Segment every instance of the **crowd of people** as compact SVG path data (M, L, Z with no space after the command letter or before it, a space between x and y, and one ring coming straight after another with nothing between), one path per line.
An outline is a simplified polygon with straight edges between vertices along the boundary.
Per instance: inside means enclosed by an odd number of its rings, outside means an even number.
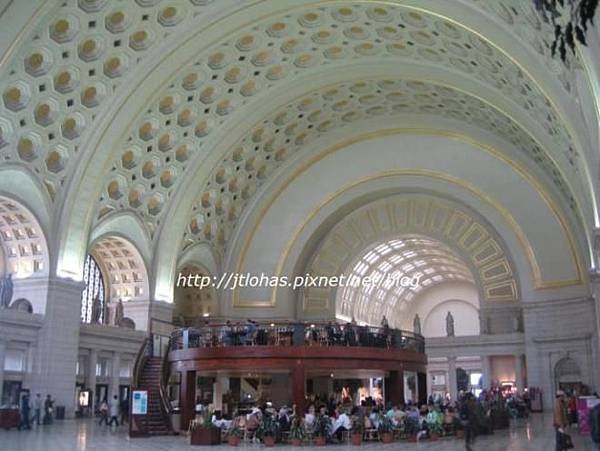
M32 401L29 394L27 392L21 396L19 408L19 412L20 418L18 428L20 430L32 430L32 425L39 426L52 424L54 415L54 401L49 393L44 400L38 392Z
M308 399L309 405L304 413L298 412L296 406L283 406L278 409L270 402L254 407L246 414L235 413L226 419L220 412L212 412L211 421L212 425L226 431L241 429L248 435L257 439L263 422L276 423L276 437L281 440L290 435L294 428L302 428L303 433L309 437L322 433L319 429L324 423L326 427L325 435L328 441L333 443L345 441L350 434L359 433L366 439L378 437L380 432L389 432L418 441L448 435L464 435L467 450L471 449L476 435L493 433L495 428L507 427L510 417L524 417L528 415L529 409L527 399L516 395L507 396L499 391L483 391L478 398L470 393L461 394L460 400L452 402L446 398L429 398L428 402L421 405L410 401L405 404L383 404L380 399L367 398L361 401L359 405L341 401L333 395L327 399L314 396Z

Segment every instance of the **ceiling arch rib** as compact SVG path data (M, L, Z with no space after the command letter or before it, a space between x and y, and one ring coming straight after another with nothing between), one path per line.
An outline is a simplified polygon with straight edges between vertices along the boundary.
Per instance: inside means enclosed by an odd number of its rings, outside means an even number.
M187 161L205 154L201 146L205 138L226 122L228 116L258 93L293 75L314 68L318 63L336 64L349 58L386 58L415 60L452 67L458 72L477 79L502 93L539 122L567 153L556 157L574 172L576 161L568 133L533 80L529 80L511 60L490 44L450 21L399 5L376 5L369 7L359 3L343 6L296 12L285 17L276 17L240 31L228 40L214 46L184 68L171 81L168 88L155 97L144 117L137 121L135 129L129 133L112 165L124 178L111 180L101 197L101 216L122 208L135 208L152 231L160 221L166 200L178 185L177 180L188 165ZM264 160L255 157L251 162L244 162L250 169L257 168L257 178L266 178L269 169ZM232 171L216 171L215 178L224 181L229 179ZM203 226L211 236L221 233L212 225ZM550 176L560 175L560 171L556 167L547 170ZM228 204L220 204L218 210L227 211ZM269 159L286 157L283 151ZM121 185L128 187L121 190L114 189ZM236 208L230 214L236 217Z

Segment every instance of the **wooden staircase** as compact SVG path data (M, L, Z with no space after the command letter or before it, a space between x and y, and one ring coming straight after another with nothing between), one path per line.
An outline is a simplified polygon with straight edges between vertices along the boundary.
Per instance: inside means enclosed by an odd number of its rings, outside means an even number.
M173 433L170 423L165 417L161 405L161 398L160 387L162 375L162 358L158 357L148 357L145 361L142 370L138 390L147 390L148 394L148 412L146 416L143 420L145 428L147 434L152 436L163 435L172 435Z
M163 398L165 395L165 388L163 385L166 381L163 367L166 363L163 357L152 356L149 347L151 340L146 339L140 351L136 360L136 368L134 372L134 383L131 390L145 390L148 394L147 414L132 416L130 423L130 437L158 436L163 435L176 435L171 422L168 405Z

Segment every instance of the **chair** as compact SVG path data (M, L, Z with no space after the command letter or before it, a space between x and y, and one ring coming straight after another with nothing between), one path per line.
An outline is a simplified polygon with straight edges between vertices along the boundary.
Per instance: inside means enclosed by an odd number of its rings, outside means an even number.
M379 441L380 437L379 432L377 428L369 428L364 430L363 439L365 441Z

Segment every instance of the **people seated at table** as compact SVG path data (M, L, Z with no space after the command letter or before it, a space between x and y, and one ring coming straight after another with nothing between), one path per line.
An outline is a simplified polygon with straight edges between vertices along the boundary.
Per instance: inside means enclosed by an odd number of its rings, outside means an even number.
M315 407L312 403L308 408L308 412L304 415L304 421L305 425L309 430L313 428L315 423L316 417L315 411Z
M333 421L333 425L331 435L337 438L338 442L342 442L343 432L352 430L352 424L349 415L348 417L347 410L343 409L339 412L339 416Z
M220 429L229 429L232 423L232 420L228 420L223 418L222 414L220 411L216 411L212 416L211 421L212 425Z
M284 407L281 407L278 413L277 419L279 426L279 431L283 433L284 432L288 432L290 429L290 417L287 406L282 406Z

